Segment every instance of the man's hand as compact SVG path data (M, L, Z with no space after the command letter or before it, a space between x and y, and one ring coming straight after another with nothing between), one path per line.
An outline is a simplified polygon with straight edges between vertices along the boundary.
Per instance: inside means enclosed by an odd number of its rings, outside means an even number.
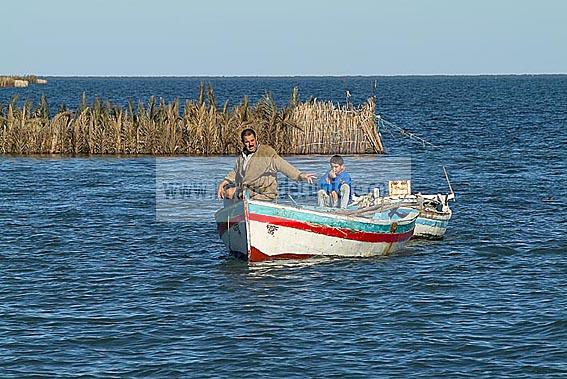
M224 190L223 185L219 185L217 192L217 198L219 199L223 199L224 197Z
M219 199L223 199L225 196L225 191L224 187L229 183L225 178L219 185L217 191L217 198Z
M333 179L335 179L337 175L334 169L332 169L331 171L330 169L328 176Z
M310 184L313 184L314 180L318 177L314 174L310 173L301 173L299 177L302 180L306 181Z

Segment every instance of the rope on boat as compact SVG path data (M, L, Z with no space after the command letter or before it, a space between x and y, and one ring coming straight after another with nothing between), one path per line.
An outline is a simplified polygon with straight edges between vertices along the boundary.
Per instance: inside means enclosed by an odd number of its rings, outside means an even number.
M435 145L430 142L403 128L395 124L384 119L380 115L376 115L377 119L378 126L387 129L392 135L392 129L396 131L401 135L413 140L420 142L424 147L427 145L436 148L440 146Z

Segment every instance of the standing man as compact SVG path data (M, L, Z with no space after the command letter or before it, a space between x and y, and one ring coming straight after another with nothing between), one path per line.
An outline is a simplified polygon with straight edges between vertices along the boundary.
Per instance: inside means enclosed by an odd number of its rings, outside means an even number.
M257 142L255 130L247 128L241 132L241 139L244 146L242 152L237 158L234 169L230 171L218 186L217 195L219 199L226 198L230 199L237 198L241 198L244 191L249 190L251 199L257 200L274 201L277 197L277 173L281 172L289 178L296 181L304 180L311 184L316 177L314 174L302 173L281 157L277 153L272 147Z
M319 207L327 206L338 207L346 209L352 197L352 180L350 175L346 171L343 158L338 155L333 155L330 160L330 164L331 170L319 180L318 203Z

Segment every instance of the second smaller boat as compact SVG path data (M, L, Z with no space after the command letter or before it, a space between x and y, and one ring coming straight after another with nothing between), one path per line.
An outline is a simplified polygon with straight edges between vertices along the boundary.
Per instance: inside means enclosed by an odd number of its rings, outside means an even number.
M419 193L411 194L411 180L388 181L388 186L389 192L388 196L380 197L378 188L368 194L357 198L354 203L360 208L397 206L408 207L419 211L419 215L416 221L414 233L414 237L419 238L438 239L442 239L445 234L450 220L452 216L452 211L449 205L449 200L454 200L455 196L453 192L449 194L436 194L426 195Z

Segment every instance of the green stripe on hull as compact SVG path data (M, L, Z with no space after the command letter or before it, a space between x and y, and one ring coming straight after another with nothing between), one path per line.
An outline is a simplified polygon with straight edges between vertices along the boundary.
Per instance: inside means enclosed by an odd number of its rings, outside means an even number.
M285 208L273 207L256 204L249 204L249 211L253 213L311 223L326 226L373 233L390 233L390 224L382 224L371 223L370 218L368 223L352 220L337 219L329 216ZM404 225L399 225L396 230L396 233L403 233L408 231L413 228L413 223L409 223Z

